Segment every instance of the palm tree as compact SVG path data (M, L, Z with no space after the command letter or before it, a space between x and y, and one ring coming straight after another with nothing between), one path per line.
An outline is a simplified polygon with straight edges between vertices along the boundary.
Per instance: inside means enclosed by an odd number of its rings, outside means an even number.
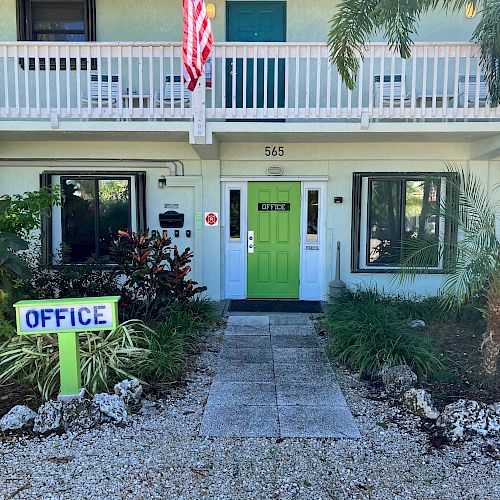
M454 242L444 233L439 237L439 241L433 241L413 239L408 242L407 256L402 265L400 273L396 274L394 279L401 284L406 281L414 281L418 275L426 273L435 266L437 252L442 262L448 262L445 268L446 273L440 291L440 303L447 308L460 307L478 295L483 295L486 300L485 317L487 321L487 327L483 339L484 369L489 376L495 374L497 358L500 352L500 240L496 229L499 221L497 206L492 205L488 191L474 174L449 163L447 179L451 199L443 200L439 216L447 225L455 228L458 236Z
M379 29L383 31L391 47L399 52L404 59L411 57L412 36L416 33L419 20L424 13L439 9L447 11L461 11L469 4L471 0L341 0L337 13L330 21L331 28L328 38L331 59L336 65L343 80L350 89L354 88L359 64L357 56L362 56L362 48L371 36ZM480 20L473 34L473 41L479 43L481 48L481 64L487 80L492 107L500 104L500 0L476 0Z

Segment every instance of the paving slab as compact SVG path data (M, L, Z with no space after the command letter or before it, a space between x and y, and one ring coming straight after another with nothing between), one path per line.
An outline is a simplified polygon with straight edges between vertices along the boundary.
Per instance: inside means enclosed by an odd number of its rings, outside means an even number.
M276 390L273 382L248 382L220 381L216 379L212 384L209 395L208 404L236 406L240 405L252 406L271 405L276 404Z
M209 404L205 408L201 426L200 433L203 436L234 437L279 437L278 411L276 405L262 406L239 406L217 405Z
M218 361L217 372L212 383L199 434L210 436L261 437L360 437L357 427L335 378L333 370L323 350L319 348L313 324L308 315L274 315L270 316L231 316L228 321Z
M237 361L249 363L264 363L272 361L272 353L271 349L247 348L232 348L223 346L219 354L219 370L224 361Z
M233 335L225 336L222 343L223 348L248 348L271 349L271 344L270 335L268 334L260 336L256 336L240 335L242 336Z
M269 315L269 321L271 326L276 325L311 325L311 315L304 313L302 314L296 314L274 315Z
M323 381L333 384L335 381L335 375L330 365L326 363L282 363L274 362L274 375L276 383L283 382L290 382Z
M274 325L270 327L270 332L271 336L279 336L283 335L287 336L294 335L308 335L316 337L316 333L312 324L310 325Z
M344 438L357 439L361 437L360 433L349 409L345 406L336 407L308 406L304 407L298 406L278 406L278 410L280 426L280 434L282 437L297 438Z
M308 363L327 363L328 361L326 356L322 350L318 348L273 348L273 358L275 363L289 363L293 362Z
M227 326L236 326L263 327L268 327L270 323L269 316L229 316L227 322Z
M272 337L272 344L273 348L318 348L318 344L315 336L311 335L279 335Z
M269 335L269 326L258 326L236 325L228 325L225 332L225 336L253 336L257 335L258 336Z
M274 368L272 362L260 363L250 363L235 361L231 362L227 361L221 364L216 375L216 380L221 381L248 382L274 382Z
M345 400L338 385L324 380L322 381L313 380L309 382L303 382L277 381L276 385L277 405L290 406L294 405L303 406L346 406Z

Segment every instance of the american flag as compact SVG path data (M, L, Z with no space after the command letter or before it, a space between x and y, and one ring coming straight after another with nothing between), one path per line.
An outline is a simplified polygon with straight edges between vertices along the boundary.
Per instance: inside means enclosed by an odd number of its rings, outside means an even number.
M183 54L184 76L188 89L192 91L195 89L198 80L203 73L205 63L209 56L213 43L213 35L210 22L206 10L205 4L203 0L183 0L184 25L183 40Z

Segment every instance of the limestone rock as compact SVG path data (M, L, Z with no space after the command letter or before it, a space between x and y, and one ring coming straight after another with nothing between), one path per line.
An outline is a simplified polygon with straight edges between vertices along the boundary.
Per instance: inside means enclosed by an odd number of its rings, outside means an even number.
M409 328L416 329L421 329L426 328L426 323L422 320L413 320L408 324Z
M454 440L462 439L467 432L474 432L483 436L496 436L500 435L500 403L489 405L475 401L462 399L445 407L437 421L438 426L447 428L451 434Z
M32 430L37 414L26 406L22 405L16 405L9 412L0 419L0 430L3 432L9 431Z
M413 388L404 393L401 399L402 403L414 414L421 417L435 420L440 416L439 411L435 408L430 394L426 391L422 389L417 389Z
M386 391L390 396L399 397L405 392L413 388L417 381L417 375L406 365L398 365L400 366L386 367L384 368L381 373L383 383Z
M34 423L34 432L41 434L46 434L57 431L62 429L63 425L63 403L59 401L50 401L39 407Z
M102 421L115 423L116 424L125 423L128 417L127 410L124 401L116 394L112 395L104 393L94 395L93 402L98 408L102 415Z
M143 390L142 386L138 380L134 379L130 380L126 379L119 383L114 386L114 391L123 401L127 405L135 405L140 404L143 396Z
M86 399L73 399L63 405L63 415L62 420L64 429L68 431L74 431L90 429L101 422L101 413L99 408L92 400Z

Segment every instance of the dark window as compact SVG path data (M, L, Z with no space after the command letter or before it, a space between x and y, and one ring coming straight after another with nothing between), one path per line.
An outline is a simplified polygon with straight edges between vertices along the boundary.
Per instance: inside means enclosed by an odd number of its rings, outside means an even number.
M60 248L52 248L52 234L55 228L60 227L60 233L56 234L55 241L62 241L65 260L80 264L92 256L104 257L108 255L112 240L116 235L118 230L131 230L133 225L138 231L146 230L145 203L146 177L144 172L122 172L118 175L111 173L73 175L67 172L52 171L41 174L41 187L50 187L53 183L53 176L60 176L60 181L62 196L61 216L60 221L53 220L52 225L47 217L42 222L42 241L43 259L46 264L50 264L52 260L51 255L58 252ZM133 212L136 224L133 224Z
M318 226L319 204L319 190L307 190L307 229L306 242L318 242Z
M443 201L453 198L443 187L447 185L444 176L436 174L402 174L398 175L380 174L354 174L353 211L353 270L384 268L396 268L404 262L405 258L419 248L436 248L429 256L428 266L438 269L442 267L440 260L440 253L436 244L440 241L440 208ZM450 228L445 227L445 235L451 236ZM361 227L361 220L366 220L366 227Z
M95 0L17 0L18 30L18 40L52 42L56 41L69 42L95 41Z
M108 255L110 246L118 230L127 230L131 228L131 210L130 179L112 178L114 179L95 178L61 177L61 184L63 197L62 210L62 243L65 251L70 261L80 263L95 255L101 257Z
M229 209L230 213L230 241L240 241L241 235L241 191L230 189L230 205Z

